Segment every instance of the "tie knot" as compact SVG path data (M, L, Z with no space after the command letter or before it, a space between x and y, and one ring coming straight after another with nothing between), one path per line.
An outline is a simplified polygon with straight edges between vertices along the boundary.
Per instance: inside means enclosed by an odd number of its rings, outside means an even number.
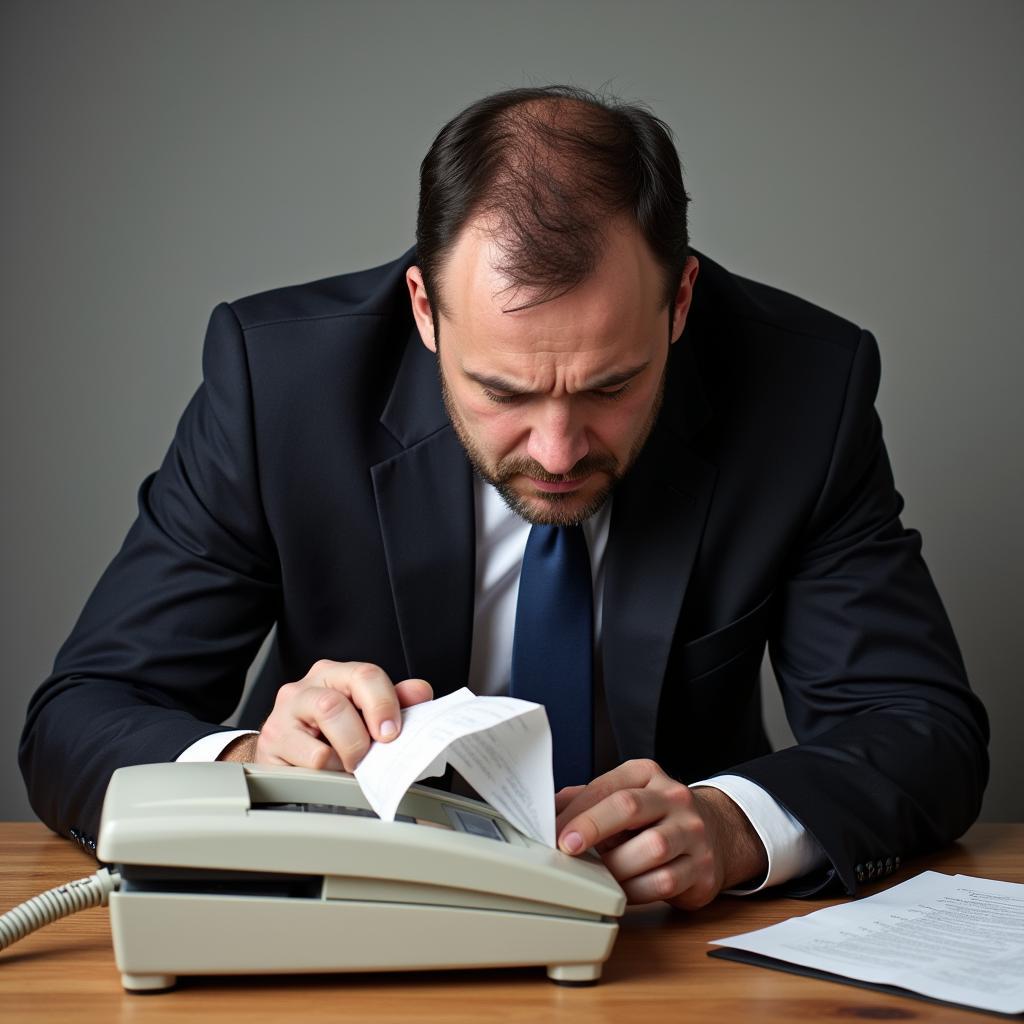
M562 526L542 524L536 524L531 528L524 557L524 563L544 563L551 567L564 566L568 572L578 571L585 564L589 573L589 552L582 526Z

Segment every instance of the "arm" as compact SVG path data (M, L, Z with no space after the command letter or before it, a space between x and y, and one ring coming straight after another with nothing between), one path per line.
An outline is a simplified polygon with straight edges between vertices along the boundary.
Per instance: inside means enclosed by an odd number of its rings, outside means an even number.
M319 768L353 768L374 738L387 741L400 730L400 707L430 698L432 689L422 680L403 680L395 686L379 666L356 662L315 661L305 678L282 685L273 712L254 739L238 739L237 731L216 725L232 712L242 692L246 670L278 613L281 596L276 546L264 516L245 338L231 307L220 305L211 318L204 349L204 382L183 415L164 465L140 489L138 517L120 551L92 594L50 677L32 698L19 759L36 813L59 833L94 836L107 783L114 769L128 764L216 757Z
M813 837L826 858L825 865L782 886L788 895L811 895L837 879L852 893L857 883L895 869L908 855L949 842L965 830L977 814L987 775L987 721L981 704L971 692L949 622L920 555L920 537L900 524L901 500L895 489L874 406L880 366L875 341L865 332L855 353L830 465L817 502L777 591L781 596L770 651L798 745L730 768L727 773L755 783ZM712 805L699 789L691 793L649 761L645 772L622 772L610 789L599 779L584 791L568 793L559 806L560 844L569 853L566 838L575 830L587 845L596 844L619 879L650 878L646 888L680 906L699 906L725 887L750 879L752 825L736 807Z
M244 338L231 308L220 304L211 315L203 356L204 381L183 415L163 465L140 488L138 515L121 549L91 595L50 676L31 699L18 757L34 809L55 831L94 834L107 781L117 766L171 760L201 736L215 731L238 702L247 668L277 615L280 588L273 539L263 518Z
M769 649L797 745L730 769L765 788L815 837L831 863L826 868L787 887L792 895L809 895L836 880L851 894L867 872L857 866L872 864L871 876L887 873L908 856L946 844L964 832L977 815L987 777L988 719L969 685L952 628L921 555L921 536L901 525L902 498L897 494L874 405L880 372L876 341L865 331L855 357L828 476L782 587L778 618Z

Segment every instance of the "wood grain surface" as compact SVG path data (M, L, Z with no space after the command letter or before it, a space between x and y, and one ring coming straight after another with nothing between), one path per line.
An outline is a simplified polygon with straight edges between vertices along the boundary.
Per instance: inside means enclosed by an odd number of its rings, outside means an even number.
M151 995L128 994L122 989L112 953L107 910L99 907L59 921L0 953L0 1022L166 1022L203 1020L262 1022L301 1021L443 1022L447 1024L500 1024L507 1021L554 1021L572 1024L687 1022L774 1022L883 1020L980 1021L988 1015L707 957L707 941L771 924L839 901L799 901L776 897L723 898L698 913L682 914L661 905L629 909L600 984L587 988L563 988L550 983L541 968L437 972L183 978L171 992ZM74 845L35 823L0 823L0 912L52 886L92 873L97 865ZM885 884L895 884L927 868L1024 883L1024 824L980 824L942 853L912 862ZM866 896L885 886L865 887Z

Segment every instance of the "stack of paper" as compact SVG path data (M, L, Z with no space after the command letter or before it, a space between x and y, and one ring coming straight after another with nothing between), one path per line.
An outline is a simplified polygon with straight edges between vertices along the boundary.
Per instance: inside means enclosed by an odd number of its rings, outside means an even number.
M756 931L713 942L754 956L720 950L712 954L785 969L794 964L876 986L894 986L930 998L1003 1013L1024 1013L1024 885L928 871L874 896L819 911Z

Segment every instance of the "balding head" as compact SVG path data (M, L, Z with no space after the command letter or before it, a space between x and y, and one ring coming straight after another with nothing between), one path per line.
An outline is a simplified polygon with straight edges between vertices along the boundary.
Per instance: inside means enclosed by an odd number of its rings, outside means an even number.
M600 98L581 89L557 87L512 90L484 98L465 110L441 130L422 164L417 237L418 263L436 314L447 310L441 290L443 271L457 239L468 224L485 225L493 237L494 269L503 282L504 307L511 310L546 302L571 290L594 273L605 249L607 224L625 219L635 224L664 273L663 301L666 306L675 296L688 254L686 211L688 200L670 133L665 124L641 107Z

